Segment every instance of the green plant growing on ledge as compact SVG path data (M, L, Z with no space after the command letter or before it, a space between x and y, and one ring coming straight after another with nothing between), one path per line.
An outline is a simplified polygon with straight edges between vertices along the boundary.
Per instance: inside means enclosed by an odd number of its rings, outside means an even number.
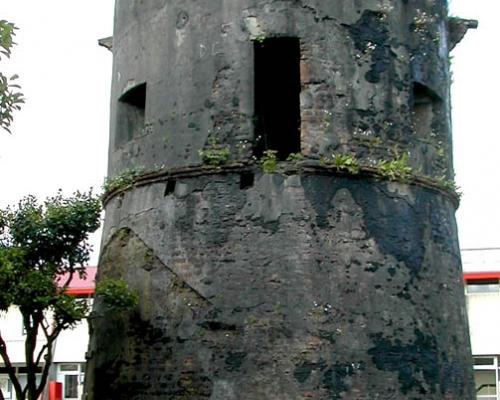
M333 161L333 165L337 168L338 171L345 171L351 174L358 174L360 169L359 164L357 160L353 155L345 154L333 154L332 157Z
M266 40L266 39L265 35L261 34L257 36L256 36L254 40L254 41L260 45L263 45L265 40Z
M459 200L460 200L463 194L460 188L453 179L449 179L444 175L437 177L430 177L430 180L438 186L445 190L452 192L456 195Z
M298 152L299 153L292 153L287 157L286 161L290 162L297 163L305 159L302 153Z
M142 166L139 168L130 168L125 170L119 174L113 177L106 178L102 187L104 193L123 188L132 184L135 178L143 174L145 170Z
M277 167L278 160L277 157L277 151L273 150L265 150L262 157L260 160L260 164L264 173L273 173L276 171Z
M332 154L331 159L323 158L320 160L320 164L334 167L337 171L342 172L346 172L350 174L355 175L359 173L360 169L359 163L354 155L348 154Z
M226 164L229 160L230 156L230 151L228 147L224 147L219 144L214 140L212 140L209 147L197 151L202 160L205 165L214 166L214 167L219 166Z
M409 158L409 154L405 153L400 156L396 151L395 156L392 160L380 160L377 166L377 172L383 177L392 181L401 181L406 182L411 178L413 170L408 164Z

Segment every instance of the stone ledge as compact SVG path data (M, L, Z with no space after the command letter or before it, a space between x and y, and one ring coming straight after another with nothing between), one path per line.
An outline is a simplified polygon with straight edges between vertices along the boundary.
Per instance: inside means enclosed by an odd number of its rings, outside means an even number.
M295 162L280 161L274 173L285 175L303 174L314 175L334 175L346 177L348 176L354 179L370 179L396 182L426 188L437 192L446 197L458 208L460 200L459 195L454 191L445 187L437 182L431 177L416 174L412 174L408 178L392 179L381 175L378 171L376 167L368 166L359 166L359 171L356 175L343 170L331 165L323 165L318 161L310 160ZM114 197L137 187L145 186L156 183L166 182L172 179L191 178L208 175L249 172L259 172L263 174L261 167L255 163L232 163L221 166L214 166L202 165L190 166L172 169L164 169L146 172L137 176L131 183L115 189L105 192L102 197L102 202L104 207Z

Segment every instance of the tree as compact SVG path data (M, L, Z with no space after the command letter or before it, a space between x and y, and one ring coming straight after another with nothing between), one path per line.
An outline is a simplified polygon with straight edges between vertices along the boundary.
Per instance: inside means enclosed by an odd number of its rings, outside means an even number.
M99 198L91 193L78 193L66 198L60 193L40 204L34 196L25 197L17 205L0 211L0 311L6 311L9 307L16 306L21 313L26 334L25 345L27 384L22 387L8 354L8 350L0 330L0 353L15 391L18 400L36 400L43 391L46 384L51 363L54 342L62 331L73 326L88 315L88 306L85 300L70 296L65 293L75 274L85 275L85 265L89 259L91 248L88 242L88 235L99 227L101 207ZM97 289L103 294L104 304L109 303L111 307L134 307L137 303L137 295L129 291L126 284L105 282L105 287ZM42 348L36 348L37 339L40 334L46 340ZM37 382L36 375L38 367L42 370L41 377Z
M19 76L15 74L9 77L0 72L0 127L10 133L10 126L13 120L13 112L20 109L22 103L24 103L24 95L19 91L20 87L16 82ZM0 20L0 62L3 56L5 58L10 58L12 47L16 44L13 40L17 29L15 25L5 20Z

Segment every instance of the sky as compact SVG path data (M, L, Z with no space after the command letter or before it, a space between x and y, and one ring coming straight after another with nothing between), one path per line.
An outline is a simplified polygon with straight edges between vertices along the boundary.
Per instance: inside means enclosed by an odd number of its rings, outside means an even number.
M14 22L19 28L15 40L17 44L8 63L0 62L2 72L18 73L26 102L21 111L15 114L11 134L0 131L0 208L15 203L26 194L33 194L42 199L55 194L60 188L67 196L77 190L85 191L92 187L99 192L106 175L112 54L106 49L97 45L97 39L112 35L114 0L87 0L83 1L53 0L36 1L30 0L0 0L0 18ZM92 236L92 241L95 251L100 247L100 233ZM90 261L94 266L97 262L97 250Z
M15 203L24 195L33 194L41 199L53 195L60 189L66 194L92 187L99 191L106 174L109 118L109 98L112 58L111 52L97 45L97 39L112 35L114 0L69 1L65 0L1 0L0 18L14 22L19 28L11 60L0 63L3 73L19 74L23 92L27 100L21 112L16 113L11 135L0 131L0 208ZM500 26L497 20L500 2L489 0L450 0L450 15L479 20L479 28L469 32L462 42L453 50L453 80L452 91L455 169L457 182L464 194L457 214L461 248L500 247L500 184L497 152L500 148L500 135L498 123L500 84L497 74L500 69L500 53L498 49ZM99 249L99 233L91 237L95 248ZM91 264L97 263L97 250L91 260Z
M479 20L478 30L470 30L464 39L452 52L453 60L452 108L454 143L454 159L456 180L463 193L461 204L457 212L460 242L461 248L500 247L500 167L498 163L500 146L499 109L500 80L497 75L500 70L500 53L498 49L498 40L500 36L500 25L497 17L500 10L500 2L488 0L452 0L450 4L450 13L455 16Z

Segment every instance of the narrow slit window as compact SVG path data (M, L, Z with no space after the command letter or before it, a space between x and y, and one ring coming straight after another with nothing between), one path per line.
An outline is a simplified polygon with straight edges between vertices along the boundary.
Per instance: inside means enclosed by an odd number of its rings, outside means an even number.
M116 136L115 142L117 147L139 136L144 132L145 120L146 92L146 83L142 83L130 89L119 98L117 109Z
M283 37L265 39L261 41L255 41L254 47L255 53L255 132L256 138L255 155L260 158L265 150L275 150L279 160L284 160L292 153L300 152L300 93L301 89L300 76L300 42L298 38Z
M438 100L438 98L436 94L424 85L418 83L414 83L413 90L413 105L412 114L415 131L418 138L427 138L432 130L432 122L434 114L434 106Z
M174 194L176 186L176 180L172 179L168 179L166 184L165 186L164 197Z

